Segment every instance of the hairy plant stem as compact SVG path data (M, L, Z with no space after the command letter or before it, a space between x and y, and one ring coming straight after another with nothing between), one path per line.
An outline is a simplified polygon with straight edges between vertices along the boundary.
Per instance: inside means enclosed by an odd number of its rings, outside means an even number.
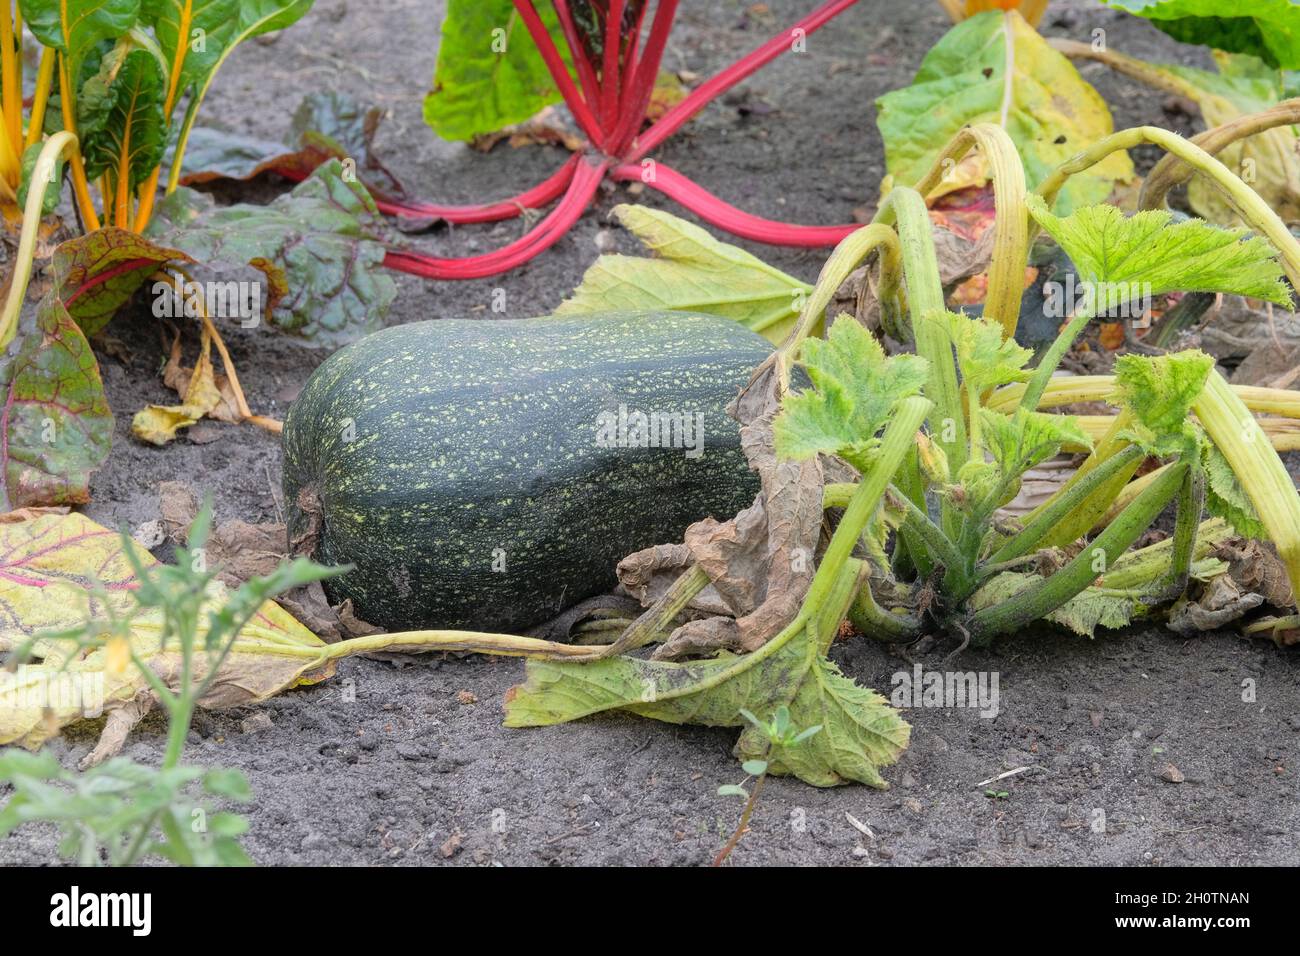
M1087 547L1061 569L1006 601L978 611L969 620L969 628L976 644L986 644L996 636L1024 628L1054 611L1087 588L1129 548L1150 525L1178 491L1188 466L1185 462L1179 462L1148 488L1109 526Z
M1080 309L1072 317L1040 359L1026 386L1020 405L1028 412L1036 409L1049 381L1067 352L1095 314L1091 309Z
M897 223L908 306L917 352L929 362L929 379L925 393L934 403L934 415L931 419L932 430L948 459L952 472L956 473L967 460L967 429L951 341L939 318L946 310L927 207L921 193L906 187L896 187L885 197L876 216L877 225L893 219Z
M1205 476L1199 462L1190 463L1177 497L1177 506L1169 569L1160 580L1152 585L1145 599L1146 603L1157 603L1174 599L1183 594L1187 587L1196 546L1197 533L1204 509L1205 493Z
M1075 513L1094 492L1124 470L1141 462L1144 456L1139 448L1129 446L1093 468L1067 488L1063 488L1038 510L1031 514L1021 531L1004 543L987 558L986 564L992 566L1012 561L1038 549L1041 544L1061 522ZM979 578L987 577L987 571L983 568Z
M939 184L953 164L959 162L973 149L978 147L988 163L995 201L994 237L984 313L1002 325L1006 339L1012 337L1017 327L1025 279L1025 268L1029 246L1029 219L1024 199L1026 188L1023 165L1014 143L1003 128L991 123L979 123L964 128L955 135L938 155L932 166L913 188L923 197ZM877 220L888 222L891 214L882 207L883 219L878 215ZM972 429L976 417L972 411Z

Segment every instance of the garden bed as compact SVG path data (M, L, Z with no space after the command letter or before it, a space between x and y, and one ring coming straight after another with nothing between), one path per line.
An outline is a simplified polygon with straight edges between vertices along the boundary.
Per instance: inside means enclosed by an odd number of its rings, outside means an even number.
M1227 632L1186 639L1156 627L1104 634L1090 641L1046 629L966 652L949 669L998 673L1001 706L995 719L952 708L909 708L913 745L884 774L892 789L813 789L793 779L771 779L734 863L1111 863L1294 863L1300 856L1296 745L1300 732L1300 671L1295 653ZM519 661L433 656L405 662L345 660L332 681L288 693L260 708L196 717L189 758L245 771L255 792L245 847L260 864L495 863L707 863L735 825L736 806L716 789L744 776L730 753L734 730L667 726L615 715L530 731L501 728L501 698L523 675ZM948 26L938 5L868 0L810 39L807 52L774 62L664 145L661 157L714 192L758 215L821 225L846 221L854 207L873 206L884 163L870 100L909 81L922 54ZM500 146L487 157L435 140L419 116L425 85L431 75L443 4L424 0L321 0L293 30L238 50L207 103L207 122L270 139L281 138L288 118L273 105L295 103L307 86L341 91L391 110L376 146L414 194L464 202L511 193L519 182L540 180L564 159L556 148ZM129 410L172 400L157 376L157 328L124 316L110 328L115 347L99 350L108 398L117 415L113 454L93 479L87 515L104 524L135 526L158 517L158 483L177 479L212 492L218 519L271 520L281 517L279 440L255 428L204 422L164 450L131 439ZM604 215L628 194L620 185L549 251L508 275L454 285L401 277L390 323L451 316L493 318L493 292L504 289L507 317L537 314L558 305L599 251L634 246ZM760 6L721 1L682 9L665 65L705 76L807 10L803 0L777 0ZM227 338L251 407L279 418L324 354L266 332L233 330ZM1101 24L1112 47L1136 55L1203 65L1201 52L1175 44L1148 24L1086 4L1056 3L1043 32L1081 39ZM1179 103L1093 67L1083 68L1113 107L1116 129L1148 123L1190 132L1191 120ZM913 665L877 642L855 641L830 653L848 676L889 695L892 675ZM468 255L503 245L526 227L514 221L438 232L414 241L440 255ZM53 832L29 826L0 842L0 863L43 863L55 858ZM747 246L781 269L811 281L825 253ZM144 762L162 755L163 722L152 716L129 739L125 753ZM71 760L93 747L94 733L85 726L48 746ZM260 181L222 198L268 199L281 185ZM937 667L945 647L922 660Z

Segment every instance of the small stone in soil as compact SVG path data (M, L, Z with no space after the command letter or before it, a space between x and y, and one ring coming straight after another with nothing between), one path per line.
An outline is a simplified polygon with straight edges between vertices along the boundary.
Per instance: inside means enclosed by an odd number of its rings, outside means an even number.
M1186 779L1184 774L1173 763L1166 763L1158 775L1167 782L1178 784L1183 783Z
M240 725L242 734L254 734L263 732L272 729L273 725L272 719L267 713L260 711L243 719Z

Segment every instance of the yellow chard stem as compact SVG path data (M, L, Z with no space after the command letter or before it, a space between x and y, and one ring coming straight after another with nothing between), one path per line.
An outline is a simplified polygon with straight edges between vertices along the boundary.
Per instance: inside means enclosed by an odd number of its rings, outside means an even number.
M1217 371L1211 371L1203 391L1192 405L1192 409L1211 438L1230 464L1287 568L1294 594L1300 595L1300 496L1287 470L1254 416Z
M24 147L29 147L40 141L42 135L49 96L53 82L54 71L57 55L52 48L43 48L37 77L33 103L30 115Z
M100 230L101 225L92 200L84 166L79 149L73 149L70 158L70 163L74 192L84 228L89 232ZM68 75L67 58L60 54L58 74L60 86L60 97L65 131L73 135L75 141L76 126L72 85Z
M61 131L50 138L42 147L32 171L33 188L29 189L23 215L21 232L9 291L0 318L0 350L8 346L16 331L32 270L37 236L41 223L41 210L46 190L38 185L50 181L60 152L68 151L75 155L77 150L76 136L66 131Z
M21 153L23 139L22 128L22 82L19 67L19 58L16 54L14 26L11 3L5 2L6 9L0 13L0 80L3 84L4 133L12 150L16 153Z

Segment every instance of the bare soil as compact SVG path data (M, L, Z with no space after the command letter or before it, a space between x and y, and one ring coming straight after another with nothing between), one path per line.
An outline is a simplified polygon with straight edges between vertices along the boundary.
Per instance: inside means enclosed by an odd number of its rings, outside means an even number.
M964 654L952 667L998 674L1001 710L991 719L967 709L910 708L914 743L886 774L892 789L813 789L792 780L773 780L732 861L736 864L1294 864L1300 860L1300 657L1227 632L1185 639L1151 626L1085 640L1045 629ZM710 860L738 818L739 803L714 791L744 776L730 752L735 733L610 716L543 730L503 730L501 700L524 670L518 661L423 657L404 665L368 660L344 661L336 679L268 702L269 729L242 724L255 709L198 717L187 758L245 771L256 794L246 846L260 864L704 864ZM908 81L925 51L947 27L938 5L914 0L865 0L809 40L807 53L786 56L739 88L742 95L767 106L741 113L737 95L713 105L658 155L727 199L758 214L812 223L848 222L855 206L873 206L884 161L871 101ZM487 156L435 140L421 120L421 100L432 76L443 4L434 0L319 0L309 16L270 45L251 44L234 55L210 98L207 122L266 138L281 138L303 90L332 88L388 108L379 151L415 194L451 201L484 201L538 182L565 159L558 149L500 147ZM160 383L158 328L143 315L111 326L122 348L100 356L117 427L112 457L95 479L89 515L106 524L134 526L158 516L158 482L182 479L214 494L219 518L274 519L279 512L280 454L276 439L251 427L204 425L210 443L182 440L162 451L131 440L129 417L145 403L174 401ZM604 241L633 249L607 220L609 208L630 196L612 188L559 245L510 275L454 285L401 278L390 322L489 315L492 293L502 288L511 317L552 309L577 283ZM734 0L684 4L665 65L707 76L813 7L812 0L769 0L767 17ZM253 408L279 418L324 354L262 331L234 331L230 343ZM1054 3L1045 32L1086 40L1100 26L1114 49L1158 60L1207 64L1200 51L1177 45L1149 25L1087 2ZM1114 111L1117 127L1149 122L1189 132L1192 119L1167 98L1087 66ZM912 665L859 638L832 651L847 675L888 694L893 674ZM518 221L439 232L415 241L441 255L487 251L520 234ZM2 863L45 863L55 858L53 833L28 827L0 843ZM780 268L812 280L824 253L751 247ZM138 728L126 749L137 760L158 760L163 748L163 724L155 716ZM98 727L89 723L52 745L71 763L88 751ZM228 197L269 197L285 185L265 181ZM990 785L980 782L1018 768L1030 768ZM922 662L942 668L942 647Z

